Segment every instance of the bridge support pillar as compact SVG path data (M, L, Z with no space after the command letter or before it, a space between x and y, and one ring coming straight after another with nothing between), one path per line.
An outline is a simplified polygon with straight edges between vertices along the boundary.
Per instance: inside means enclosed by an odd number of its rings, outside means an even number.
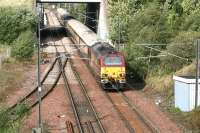
M108 37L109 33L108 26L107 13L106 0L102 0L101 5L100 3L99 16L98 29L97 33L100 39L107 41L109 40L109 35Z
M86 16L87 16L86 19L86 25L95 32L96 32L99 38L103 40L108 41L108 33L107 18L106 7L106 3L102 0L103 1L99 4L95 3L88 3L87 7Z

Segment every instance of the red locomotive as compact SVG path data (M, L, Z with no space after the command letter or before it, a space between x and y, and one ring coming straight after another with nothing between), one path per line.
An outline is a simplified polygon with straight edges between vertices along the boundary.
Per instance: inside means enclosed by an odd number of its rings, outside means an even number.
M105 89L109 89L114 87L118 89L123 89L126 82L126 77L125 60L123 54L115 50L113 46L99 39L96 33L95 33L86 26L77 20L70 16L69 15L64 9L58 9L57 11L57 15L61 23L62 24L67 28L73 41L80 49L81 54L85 57L89 59L89 62L88 62L95 73L99 78L101 83L104 88Z

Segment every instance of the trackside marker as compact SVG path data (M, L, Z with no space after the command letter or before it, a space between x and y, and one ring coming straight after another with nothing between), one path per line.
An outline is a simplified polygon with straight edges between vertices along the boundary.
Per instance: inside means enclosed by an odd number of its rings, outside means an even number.
M38 90L40 93L42 89L41 88L40 86L38 89Z

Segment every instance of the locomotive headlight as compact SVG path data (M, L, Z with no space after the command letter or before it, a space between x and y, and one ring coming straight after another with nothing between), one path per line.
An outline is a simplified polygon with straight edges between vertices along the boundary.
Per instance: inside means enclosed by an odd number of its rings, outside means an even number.
M109 75L105 74L102 74L102 77L107 77Z
M127 75L125 73L121 73L120 76L121 77L125 77Z

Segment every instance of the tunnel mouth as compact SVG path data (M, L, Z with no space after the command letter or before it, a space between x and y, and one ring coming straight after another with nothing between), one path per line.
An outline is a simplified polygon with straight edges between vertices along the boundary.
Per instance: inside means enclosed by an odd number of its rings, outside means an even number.
M41 41L44 42L46 42L44 41L50 38L55 41L57 41L63 38L64 37L69 37L69 33L66 29L65 27L46 27L48 28L44 28L40 31L41 35Z

